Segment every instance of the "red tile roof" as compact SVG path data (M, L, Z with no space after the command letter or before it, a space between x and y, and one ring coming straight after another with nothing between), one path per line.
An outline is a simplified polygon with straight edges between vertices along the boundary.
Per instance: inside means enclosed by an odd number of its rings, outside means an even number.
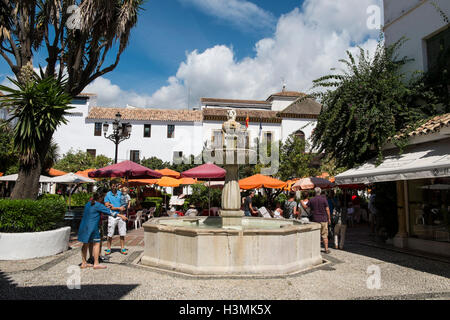
M190 110L170 109L135 108L116 108L94 107L90 109L87 119L114 120L116 112L120 112L123 120L132 120L155 121L166 121L189 122L199 122L203 120L202 113L201 111Z
M209 103L207 102L216 103L221 103L240 104L260 104L269 105L271 104L266 101L256 100L248 100L230 99L226 99L208 98L201 98L201 103L204 104Z
M449 113L441 115L437 116L436 116L426 122L414 130L408 133L409 137L421 135L425 135L438 132L443 128L449 126L450 126L450 113ZM403 133L402 133L395 136L397 138L401 137L405 134Z

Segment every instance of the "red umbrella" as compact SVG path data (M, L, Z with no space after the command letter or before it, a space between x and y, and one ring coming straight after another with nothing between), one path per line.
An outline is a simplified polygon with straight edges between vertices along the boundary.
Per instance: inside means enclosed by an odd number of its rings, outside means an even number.
M204 179L209 179L207 180L216 179L223 179L226 175L226 170L215 165L211 163L207 163L188 170L181 173L182 177L186 177ZM209 207L208 214L209 216L210 210L210 188L208 188Z
M187 177L203 179L222 179L224 178L226 174L226 170L215 165L211 163L207 163L180 173L183 177Z
M88 176L92 178L113 177L120 177L142 179L155 178L159 178L163 175L156 171L143 166L136 163L132 161L127 160L119 163L108 166L88 173Z

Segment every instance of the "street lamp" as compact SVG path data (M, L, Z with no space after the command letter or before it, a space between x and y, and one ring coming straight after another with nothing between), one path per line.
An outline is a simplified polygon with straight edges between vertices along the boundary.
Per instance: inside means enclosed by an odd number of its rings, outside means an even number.
M112 141L115 145L115 163L117 163L118 153L118 145L123 141L130 138L132 127L131 123L121 123L121 116L120 112L116 112L115 119L112 123L113 133L107 136L109 125L106 121L103 126L104 137Z

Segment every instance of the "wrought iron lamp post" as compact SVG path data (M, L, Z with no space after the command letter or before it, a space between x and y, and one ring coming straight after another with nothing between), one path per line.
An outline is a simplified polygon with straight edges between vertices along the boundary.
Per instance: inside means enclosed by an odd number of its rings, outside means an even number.
M117 163L118 157L118 145L123 141L130 138L131 134L132 126L130 123L121 123L121 116L120 112L118 112L115 119L112 123L113 133L107 136L109 125L106 121L103 126L104 137L112 141L115 145L115 163Z

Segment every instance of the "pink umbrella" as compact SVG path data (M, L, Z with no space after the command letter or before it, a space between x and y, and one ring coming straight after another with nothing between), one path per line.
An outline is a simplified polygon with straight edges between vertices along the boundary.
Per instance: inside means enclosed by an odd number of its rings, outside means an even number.
M211 163L207 163L180 173L182 177L189 177L191 178L208 179L210 182L212 178L213 180L223 179L226 175L226 170L215 165ZM210 188L208 188L208 195L209 205L208 216L210 213Z
M226 174L226 170L215 165L211 163L207 163L188 170L181 173L182 177L186 177L204 179L222 179L224 178Z
M292 187L292 190L296 191L299 190L310 190L316 188L314 187L319 187L323 189L332 188L336 185L335 184L326 179L314 177L310 177L308 178L302 178L297 181Z
M115 164L99 169L89 172L88 176L92 178L113 177L120 177L141 179L156 178L161 178L162 174L154 170L147 168L132 161L127 160L119 163Z

